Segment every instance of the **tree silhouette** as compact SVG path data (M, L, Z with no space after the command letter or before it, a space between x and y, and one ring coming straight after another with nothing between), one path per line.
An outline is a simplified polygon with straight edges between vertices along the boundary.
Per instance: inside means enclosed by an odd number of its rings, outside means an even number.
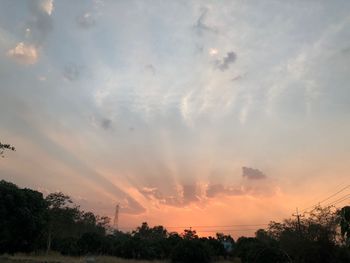
M15 151L15 147L9 144L4 144L0 142L0 157L4 157L4 154L5 150L10 150Z
M341 220L340 219L341 230L341 234L344 239L345 239L346 243L347 246L350 247L350 206L346 206L342 208L340 212L340 216Z

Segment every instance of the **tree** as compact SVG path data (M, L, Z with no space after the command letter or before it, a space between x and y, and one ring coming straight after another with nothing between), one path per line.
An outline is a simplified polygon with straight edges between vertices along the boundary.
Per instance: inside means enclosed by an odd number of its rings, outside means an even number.
M224 255L225 257L232 253L233 251L234 245L235 247L235 242L233 238L229 235L225 235L222 233L216 233L216 237L217 241L218 241L222 244L225 251Z
M0 142L0 157L4 157L4 153L6 149L7 150L15 151L15 147L9 144L4 144Z
M9 252L7 253L24 252L29 252L40 246L40 239L43 229L47 222L47 205L43 197L42 193L29 189L20 189L14 184L2 180L0 183L0 253Z
M339 225L339 217L337 211L331 207L322 207L318 206L311 211L308 216L301 219L300 223L295 219L289 219L285 220L281 223L271 222L266 233L259 233L260 239L264 239L266 240L270 237L274 239L280 249L290 256L293 262L307 262L312 263L333 262L338 262L336 259L339 247L338 241L340 236L338 231Z
M65 195L61 192L56 192L48 195L45 199L48 205L49 222L47 226L47 253L51 250L52 242L54 238L60 239L65 238L69 236L73 236L75 228L75 223L80 214L78 207L69 207L73 202L69 196Z
M344 239L345 239L346 243L347 246L350 247L350 206L344 206L340 211L340 218L341 234Z
M150 227L145 221L141 226L136 228L136 230L132 232L132 240L130 244L135 248L133 252L136 258L151 259L149 260L156 259L162 259L166 257L167 245L166 240L168 236L167 230L162 226L158 226Z
M183 234L182 235L183 239L186 239L190 240L194 239L198 239L198 236L195 230L189 229L185 229Z
M191 263L196 262L207 263L211 262L212 258L210 253L210 249L205 243L198 239L184 239L175 247L171 256L171 262L174 263Z

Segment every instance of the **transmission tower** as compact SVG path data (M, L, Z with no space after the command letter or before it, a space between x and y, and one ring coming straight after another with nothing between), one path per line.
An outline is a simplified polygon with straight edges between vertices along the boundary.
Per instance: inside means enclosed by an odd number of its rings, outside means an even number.
M119 216L119 209L120 207L119 202L116 206L115 210L114 223L114 229L117 230L118 230Z

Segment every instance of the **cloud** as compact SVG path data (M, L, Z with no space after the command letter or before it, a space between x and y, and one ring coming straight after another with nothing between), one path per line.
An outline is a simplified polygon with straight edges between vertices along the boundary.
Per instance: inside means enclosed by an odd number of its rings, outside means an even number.
M104 118L101 122L102 129L103 128L106 130L110 129L112 126L112 121L110 119Z
M96 21L92 14L89 12L87 12L81 15L76 18L76 22L79 27L86 29L88 29L96 25Z
M147 199L152 200L157 200L159 203L160 204L177 207L183 207L184 205L183 199L178 197L179 196L172 196L170 195L166 196L162 193L156 188L151 188L145 187L141 189L139 189L139 192L144 195Z
M231 79L232 82L239 81L246 77L247 75L247 73L242 73L244 74L239 74L235 76Z
M73 63L72 63L65 66L63 71L63 75L67 80L71 81L75 81L79 79L80 75L81 67Z
M205 32L218 33L217 29L216 29L212 27L207 25L204 21L206 18L208 11L208 9L206 8L202 8L201 11L202 11L201 14L197 20L194 26L195 29L198 35L202 35Z
M188 184L186 185L182 185L180 191L179 191L174 195L165 195L157 188L149 188L145 187L141 189L139 189L139 192L144 195L147 199L153 200L157 200L160 204L177 207L184 207L192 203L198 202L202 199L198 196L198 186L193 184Z
M53 0L32 0L28 2L30 11L33 15L28 22L26 31L31 34L27 34L33 42L37 45L42 45L53 28L53 23L51 15L53 11L54 6L53 5Z
M39 0L41 9L49 15L51 15L54 7L53 4L54 1L52 0Z
M194 202L196 202L200 200L197 194L198 190L198 189L197 185L191 184L187 185L183 185L183 202L184 204L188 204Z
M256 196L254 197L261 196L271 196L277 193L279 190L278 186L271 180L267 179L262 181L254 180L243 180L242 182L235 185L224 185L219 183L217 184L209 184L206 189L206 197L210 198L214 198L218 196Z
M146 71L150 72L153 76L156 75L156 71L155 67L151 64L149 64L145 66Z
M8 49L7 55L13 59L17 62L21 64L34 64L37 62L38 58L38 52L36 48L32 45L29 45L22 42L20 42L13 48L9 50Z
M146 210L143 206L134 199L132 197L128 196L127 196L124 201L121 205L121 210L123 213L130 214L141 214L145 212Z
M265 179L266 177L266 175L262 172L260 170L248 167L242 167L242 176L250 180L254 180Z
M233 185L225 185L221 183L210 183L206 188L206 197L213 198L220 195L223 196L270 196L274 194L278 191L278 188L274 181L269 178L262 172L260 170L248 167L242 167L243 174L242 175L242 180Z
M218 60L216 62L216 68L221 69L219 70L224 71L228 69L230 65L234 63L236 61L237 57L236 53L232 51L227 53L226 57L224 57L222 61Z
M29 0L28 2L31 10L35 13L44 13L50 16L52 14L54 7L54 1L52 0Z
M209 53L210 56L214 56L218 54L218 52L219 52L217 48L210 48L208 53Z
M207 197L211 198L221 194L225 195L236 196L243 195L244 193L240 187L236 187L230 186L228 187L221 184L211 184L213 185L209 185L206 191L206 193Z

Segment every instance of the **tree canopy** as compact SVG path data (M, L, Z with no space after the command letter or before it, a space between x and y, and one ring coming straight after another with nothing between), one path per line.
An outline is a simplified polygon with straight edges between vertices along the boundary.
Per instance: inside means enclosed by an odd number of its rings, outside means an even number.
M74 203L71 197L60 192L52 193L45 197L40 192L25 188L20 188L14 184L4 181L0 181L0 253L32 252L43 250L52 250L68 255L105 254L130 259L164 259L179 263L194 262L210 262L217 259L232 257L239 257L242 263L254 262L258 263L283 262L306 263L335 263L350 262L349 238L350 234L350 206L339 209L328 207L317 207L299 221L295 219L286 219L281 222L271 222L266 229L257 230L254 237L239 237L236 242L229 234L217 233L216 237L199 237L194 229L185 229L182 233L168 232L166 228L160 225L151 227L146 221L129 233L113 230L109 224L111 220L105 216L100 217L89 211L84 211Z
M15 151L15 147L9 144L4 144L0 142L0 157L4 157L4 153L6 149L7 150Z

